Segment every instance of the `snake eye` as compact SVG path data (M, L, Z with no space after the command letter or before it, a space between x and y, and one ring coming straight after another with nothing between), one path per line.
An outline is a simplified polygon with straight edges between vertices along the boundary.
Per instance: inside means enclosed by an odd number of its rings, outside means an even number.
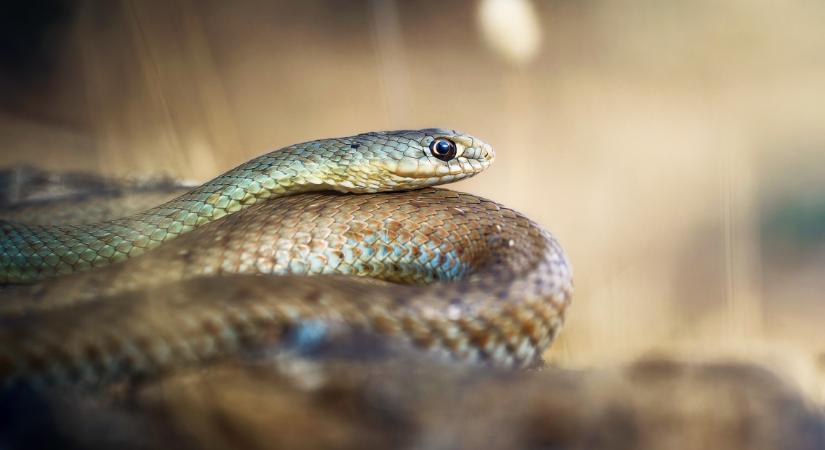
M457 152L456 144L451 140L444 138L437 138L429 145L433 156L444 161L448 161L454 158Z

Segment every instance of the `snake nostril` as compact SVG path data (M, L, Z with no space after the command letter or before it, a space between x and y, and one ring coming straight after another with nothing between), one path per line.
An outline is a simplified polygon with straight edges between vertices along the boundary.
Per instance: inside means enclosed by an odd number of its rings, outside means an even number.
M494 155L490 146L485 144L485 145L481 146L480 150L481 156L486 162L491 162L494 156Z

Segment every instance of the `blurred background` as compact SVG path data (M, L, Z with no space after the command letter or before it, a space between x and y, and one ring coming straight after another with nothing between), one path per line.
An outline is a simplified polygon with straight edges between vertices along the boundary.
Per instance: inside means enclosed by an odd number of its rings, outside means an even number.
M440 126L459 129L482 137L496 148L498 159L487 173L449 188L479 194L520 210L557 234L573 261L577 290L563 335L550 352L550 360L567 367L605 366L648 354L712 357L757 358L769 361L818 398L825 398L818 384L825 319L825 119L825 3L812 0L696 0L688 2L654 0L302 1L40 1L7 1L0 22L0 167L24 164L55 170L88 170L117 176L138 177L161 174L202 182L270 149L306 140L375 130Z

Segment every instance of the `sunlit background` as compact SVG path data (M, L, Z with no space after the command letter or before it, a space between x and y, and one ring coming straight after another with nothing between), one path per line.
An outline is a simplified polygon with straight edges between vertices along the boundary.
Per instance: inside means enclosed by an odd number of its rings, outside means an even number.
M46 9L22 7L3 17L0 86L0 165L27 164L55 170L89 170L133 178L160 173L190 180L206 180L269 149L305 140L374 130L442 126L477 134L495 146L499 158L487 173L449 188L481 194L525 213L557 234L574 263L577 292L563 335L548 355L553 362L570 367L609 366L641 355L667 353L689 358L712 357L758 358L771 364L821 400L816 373L825 330L825 3L816 1L720 0L669 1L647 0L320 1L51 1Z

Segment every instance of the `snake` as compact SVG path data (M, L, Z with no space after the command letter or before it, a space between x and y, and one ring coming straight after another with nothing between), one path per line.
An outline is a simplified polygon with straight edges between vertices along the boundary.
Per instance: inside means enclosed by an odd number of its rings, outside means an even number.
M0 220L0 282L10 285L0 304L0 384L100 386L116 381L152 378L183 368L270 349L301 348L319 340L334 343L358 332L457 360L523 368L537 363L560 329L573 293L572 270L562 247L551 233L519 212L479 196L431 187L469 177L486 169L496 157L491 146L476 137L446 128L362 133L351 137L322 139L289 146L260 156L159 206L121 218L91 223L47 225Z

